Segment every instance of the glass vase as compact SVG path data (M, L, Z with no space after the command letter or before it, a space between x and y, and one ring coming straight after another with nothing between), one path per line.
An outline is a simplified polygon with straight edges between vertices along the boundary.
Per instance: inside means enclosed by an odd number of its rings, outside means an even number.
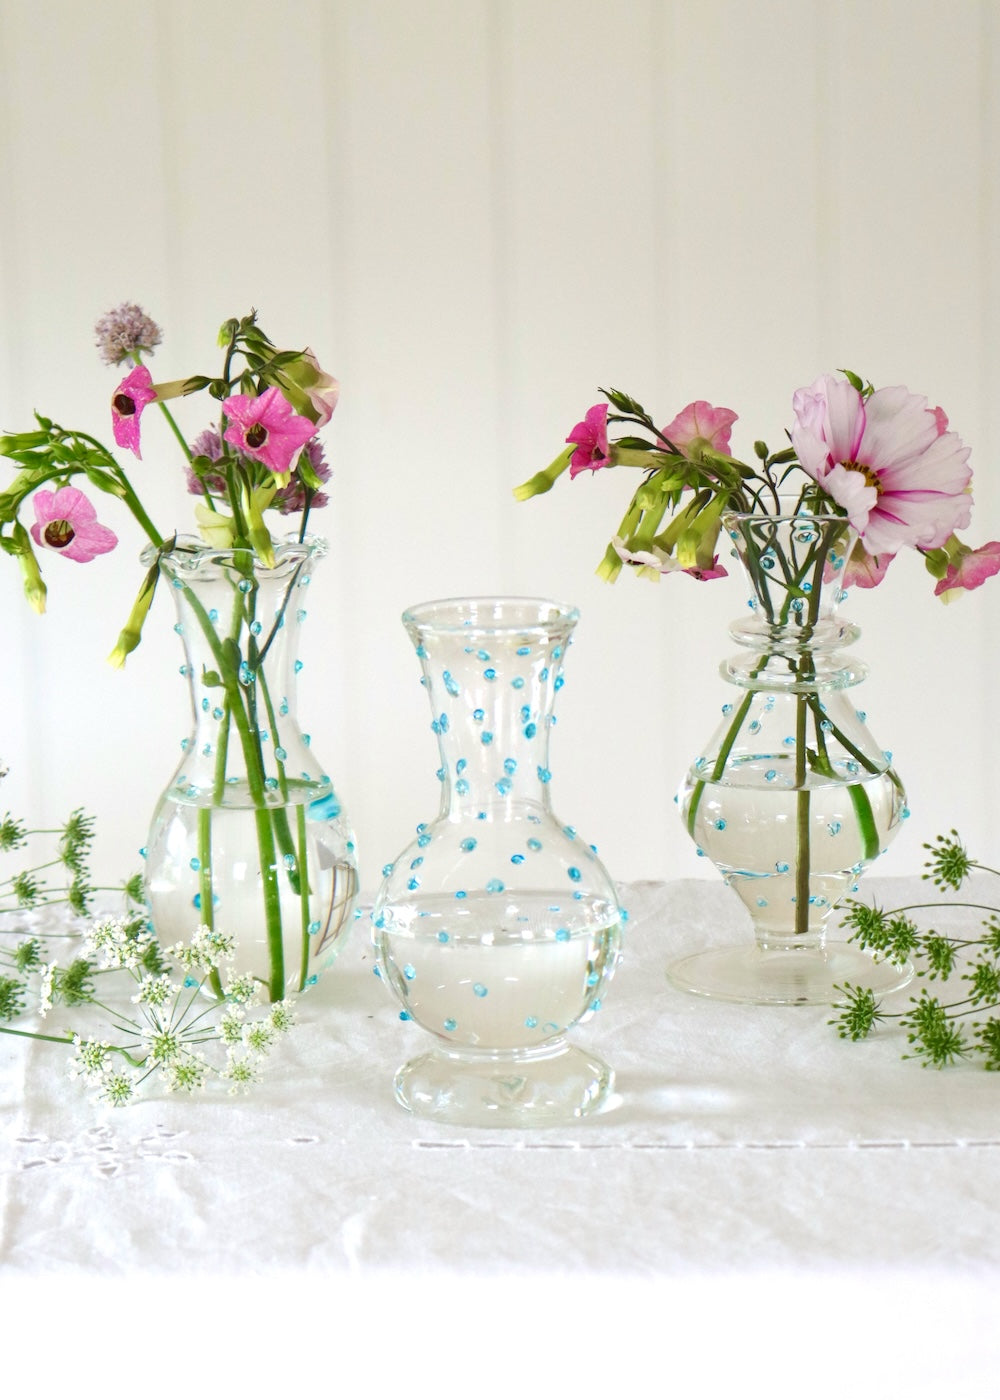
M907 984L913 969L875 960L849 943L828 940L827 925L840 900L856 890L859 876L896 835L906 814L904 790L887 753L875 740L849 692L868 672L840 650L857 640L859 629L839 616L845 569L856 537L843 517L731 515L724 521L751 588L749 616L733 624L730 633L745 651L722 665L722 674L738 691L723 707L721 723L684 778L678 798L686 829L750 912L755 941L690 955L669 968L670 980L687 991L731 1001L822 1004L838 1000L836 987L848 980L885 992Z
M403 1007L402 1018L413 1020L434 1038L433 1048L409 1061L395 1076L397 1102L416 1114L456 1123L517 1125L561 1121L597 1111L612 1092L613 1072L602 1060L567 1042L567 1034L597 1011L619 956L622 916L614 886L592 848L552 814L549 742L554 698L563 683L562 666L578 613L550 601L518 598L482 598L435 601L406 611L402 618L420 659L440 753L441 806L435 821L419 827L415 838L387 870L372 913L379 973Z
M145 886L155 932L163 945L188 938L199 923L236 936L235 972L256 978L272 1002L304 989L332 959L353 915L358 884L354 837L332 783L298 725L296 698L300 635L312 572L326 547L315 538L276 545L274 565L269 569L250 551L207 547L195 538L181 539L160 560L161 577L172 587L185 659L181 671L189 683L194 723L178 765L156 806L146 849Z

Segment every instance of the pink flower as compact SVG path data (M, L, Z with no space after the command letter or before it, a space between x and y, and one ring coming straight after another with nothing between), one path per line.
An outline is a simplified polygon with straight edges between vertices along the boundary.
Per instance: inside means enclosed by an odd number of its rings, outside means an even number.
M662 574L685 573L700 581L706 581L727 576L727 570L718 563L718 555L713 556L710 566L704 568L694 567L682 568L674 556L655 545L649 550L630 550L619 535L612 540L612 546L623 562L631 565L653 569Z
M865 589L876 587L883 579L895 556L891 554L871 555L858 540L855 545L841 578L841 587L845 589L853 586Z
M97 521L95 508L85 495L75 487L65 486L54 492L42 489L36 491L32 498L37 522L29 528L37 546L53 550L77 562L88 562L98 555L111 551L118 542L115 534Z
M329 422L339 400L339 381L321 369L313 351L307 347L302 355L297 381L308 399L312 410L315 428L321 428Z
M728 454L730 449L730 435L732 426L738 419L737 413L725 408L716 408L707 402L700 400L687 405L662 432L662 436L684 454L695 446L708 447L717 452Z
M223 408L230 421L224 435L225 439L247 455L261 462L278 476L289 472L302 447L315 432L315 426L311 420L296 413L276 387L271 387L258 396L236 395L224 400Z
M953 590L971 590L977 588L989 578L1000 572L1000 542L990 542L974 550L963 546L956 562L949 564L946 572L935 587L935 596L945 596Z
M608 465L610 459L607 432L608 404L596 404L589 409L584 420L575 426L565 441L577 447L570 460L570 478L574 477L584 469L598 470Z
M118 446L128 448L141 460L140 443L140 417L145 407L158 398L152 387L152 379L149 369L142 365L137 365L119 385L112 396L112 418L114 438Z
M793 396L795 424L790 435L802 467L844 509L869 555L895 554L902 545L927 549L940 547L956 529L968 524L971 513L969 450L948 427L942 410L929 408L926 400L901 386L878 389L866 400L849 382L825 375Z

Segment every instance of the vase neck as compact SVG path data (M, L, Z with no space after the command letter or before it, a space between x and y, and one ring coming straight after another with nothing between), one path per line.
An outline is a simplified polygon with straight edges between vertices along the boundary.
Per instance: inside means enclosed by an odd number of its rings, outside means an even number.
M576 619L576 611L548 603L517 599L476 599L426 605L404 614L404 622L417 650L432 711L431 727L438 740L442 789L441 816L457 820L504 819L515 805L542 814L550 810L549 740L555 697L562 685L562 665Z
M175 778L189 796L222 801L226 791L249 785L254 800L292 800L298 793L308 797L330 782L313 757L298 722L296 684L301 666L298 646L316 551L306 546L279 553L274 569L265 569L246 551L191 550L162 557L160 567L174 598L185 657L181 670L189 682L194 724Z

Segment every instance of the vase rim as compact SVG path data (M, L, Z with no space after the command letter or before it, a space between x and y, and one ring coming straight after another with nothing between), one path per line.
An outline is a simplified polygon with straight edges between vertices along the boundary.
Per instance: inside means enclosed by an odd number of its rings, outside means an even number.
M221 563L231 562L236 555L245 555L248 550L214 546L197 535L177 534L172 548L161 553L156 546L149 544L140 553L140 562L147 567L151 566L159 555L161 562L167 562L179 556L187 560L196 559L201 560L210 558ZM297 557L320 557L328 550L325 538L308 534L302 540L293 532L274 541L276 564ZM263 568L256 551L249 551L254 553L254 568L259 569Z
M461 634L536 633L548 632L554 624L568 630L579 620L579 610L574 606L547 598L509 595L463 596L431 600L408 607L403 613L401 619L405 627L430 628L437 632Z
M806 511L792 511L780 513L727 511L723 513L723 522L731 521L735 523L758 523L762 525L775 525L806 521L818 525L833 525L853 529L848 516L842 515L817 514Z

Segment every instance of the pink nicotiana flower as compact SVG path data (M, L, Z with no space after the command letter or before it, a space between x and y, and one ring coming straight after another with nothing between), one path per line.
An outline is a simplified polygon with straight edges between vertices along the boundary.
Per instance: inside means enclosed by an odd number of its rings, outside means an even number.
M718 556L713 556L711 563L707 568L694 567L682 568L678 560L672 555L655 545L649 550L630 550L620 536L616 536L612 541L613 548L623 562L634 566L654 569L661 574L684 573L700 581L706 581L727 576L727 570L718 563Z
M593 405L587 412L583 421L576 425L566 439L567 443L574 444L577 449L570 459L570 478L574 477L583 469L598 470L608 465L610 458L607 431L608 404Z
M119 385L112 396L112 420L114 437L118 446L130 449L141 461L140 442L140 417L145 407L158 398L152 386L152 379L149 369L142 365L137 365Z
M705 401L699 400L687 405L662 432L661 436L669 441L681 452L686 454L695 446L709 447L718 453L729 454L731 429L739 417L734 411L724 408L717 408Z
M972 549L962 546L958 559L949 565L946 572L935 587L935 596L946 596L953 591L971 590L979 587L989 578L1000 572L1000 542L990 542L976 549Z
M939 548L956 529L968 525L971 514L969 451L949 428L943 411L929 407L926 399L900 386L876 390L867 400L849 381L825 375L793 397L795 423L790 434L801 465L844 510L869 555L894 555L900 547Z
M338 403L340 386L338 380L322 370L313 351L307 347L302 356L305 372L302 377L302 387L309 400L315 416L315 428L321 428L329 422Z
M37 546L55 551L77 562L84 563L113 549L118 542L116 534L97 521L95 508L86 496L75 487L65 486L55 491L37 490L32 498L37 522L29 528Z
M302 447L315 434L315 426L310 419L297 414L275 386L258 395L237 395L227 398L222 406L230 422L224 433L225 439L247 455L262 463L278 476L289 472Z

